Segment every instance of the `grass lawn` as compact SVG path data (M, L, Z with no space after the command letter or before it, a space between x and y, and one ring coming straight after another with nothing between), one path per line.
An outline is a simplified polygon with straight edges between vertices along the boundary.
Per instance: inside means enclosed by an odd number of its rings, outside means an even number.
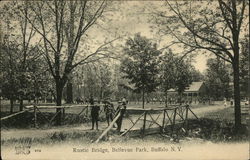
M205 113L205 115L198 120L189 120L189 127L191 131L189 132L189 136L193 137L197 137L217 142L224 141L245 141L249 140L249 125L250 123L248 114L242 114L241 117L242 123L242 127L238 132L236 135L236 131L234 125L234 109L233 107L229 107L218 111L209 113Z
M216 120L226 121L234 123L234 108L232 107L228 108L226 108L218 111L216 112L211 113L207 113L204 115L204 119L205 118ZM248 123L249 125L249 119L247 119L249 115L247 114L243 114L241 115L242 123L242 124L246 124Z

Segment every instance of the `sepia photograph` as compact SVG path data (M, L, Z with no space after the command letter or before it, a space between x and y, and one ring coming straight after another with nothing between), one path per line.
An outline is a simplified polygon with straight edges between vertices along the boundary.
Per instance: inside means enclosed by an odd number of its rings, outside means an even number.
M249 28L249 0L243 0L58 0L2 0L0 4L0 79L1 159L6 160L190 160L250 160L249 135L250 131L249 108L250 87Z

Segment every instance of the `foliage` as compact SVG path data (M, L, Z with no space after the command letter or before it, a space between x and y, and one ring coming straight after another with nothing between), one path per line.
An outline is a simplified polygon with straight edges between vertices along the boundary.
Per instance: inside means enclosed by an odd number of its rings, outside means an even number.
M3 96L9 98L11 101L11 105L14 99L20 99L20 109L22 111L23 99L34 99L35 97L39 97L47 93L47 89L51 87L48 86L49 81L49 77L45 75L47 67L45 65L38 42L35 40L36 32L31 26L28 21L24 16L21 16L21 10L25 16L28 16L30 10L31 9L27 7L25 2L18 3L14 1L5 3L2 7L2 25L5 29L3 31L3 36L1 40L1 69L2 73L1 77L2 85Z
M108 67L108 65L104 63L99 63L101 64L97 64L99 65L95 67L95 73L98 79L98 88L100 88L99 95L100 99L106 98L110 96L112 92L111 87L111 69L109 65Z
M15 46L13 44L11 48L5 45L3 44L5 43L1 43L1 48L0 46L1 52L1 78L0 76L1 84L2 96L5 97L10 98L10 96L17 97L16 93L17 93L19 83L17 78L18 76L17 74L13 74L17 72L15 72L18 68L15 62L16 59L18 58L16 54L11 54L10 52L14 53L16 50Z
M240 129L240 134L236 134L234 125L231 121L223 120L215 120L206 118L202 118L198 120L193 119L188 121L189 125L189 131L188 136L192 137L196 137L201 138L206 140L210 140L214 142L218 142L225 141L230 142L237 141L248 140L249 136L248 135L248 130L246 126L242 126L241 131Z
M109 97L113 91L111 82L111 67L103 62L99 61L101 62L89 64L81 67L76 68L78 69L74 72L75 85L76 84L78 89L78 93L76 93L78 97L82 97L87 98L91 95L99 99L101 99ZM81 90L84 90L84 93L81 92Z
M39 47L39 52L33 52L37 53L45 59L47 64L47 67L54 80L56 95L56 102L59 107L62 102L62 97L63 89L69 78L74 68L79 65L84 64L91 63L100 59L105 58L108 51L107 46L115 40L109 41L105 39L103 44L98 46L94 52L86 41L89 39L88 31L96 25L103 16L104 11L110 3L106 1L62 1L56 0L52 1L38 1L34 2L28 1L16 1L4 3L3 8L9 12L1 11L6 15L5 13L9 13L9 16L4 16L8 26L10 23L10 29L15 29L15 25L21 29L21 32L13 32L22 34L20 40L15 37L18 43L17 44L21 46L21 52L24 55L22 60L21 73L26 73L26 63L28 52L34 48L29 43L34 35L36 39L31 43L36 43L35 47ZM58 123L60 125L61 111L57 117ZM21 88L25 87L23 82L21 82ZM9 37L11 32L7 32L6 35ZM11 16L15 14L17 17ZM20 106L22 102L20 101Z
M199 49L199 52L205 51L209 51L213 53L219 57L231 63L233 56L233 49L237 43L234 38L239 37L239 33L242 32L241 27L247 27L246 20L248 16L246 12L246 6L249 4L245 1L229 1L225 2L221 0L209 2L205 1L197 3L187 2L174 2L166 1L164 11L153 12L153 18L159 30L160 34L173 36L175 40L174 43L181 44L190 49L192 52ZM236 18L233 16L237 14Z
M190 73L191 81L194 82L204 81L204 75L198 70L194 68L195 67L191 65L190 68Z
M175 88L175 79L176 75L175 72L177 72L176 64L177 58L173 56L172 50L170 50L161 57L160 58L161 62L160 69L160 79L161 85L165 92L171 88Z
M207 87L209 91L208 95L213 98L218 100L219 99L223 99L223 97L224 97L228 98L232 96L232 89L230 92L230 88L229 86L231 74L230 75L231 70L231 66L227 64L225 64L224 60L222 60L219 58L213 59L215 58L209 58L207 62L208 69L206 71L206 80L205 82Z
M36 59L32 58L32 53L29 54L30 58L26 60L25 66L25 71L22 70L23 63L20 59L22 55L19 50L16 49L14 44L8 47L4 43L1 46L1 62L2 66L1 69L2 73L0 78L1 82L2 96L11 99L12 96L15 99L34 99L35 97L39 97L47 95L49 91L48 90L52 88L50 78L46 69L45 64L42 57L36 57Z
M158 71L157 64L157 57L160 53L157 49L155 44L153 44L150 40L145 37L143 37L139 34L136 34L133 40L132 38L131 38L127 40L127 41L124 48L124 53L126 56L122 61L121 67L121 71L126 74L124 77L130 80L130 83L135 84L136 91L141 92L139 91L145 90L146 92L150 92L154 91L157 85L157 75Z
M248 24L249 14L247 14L247 9L249 4L246 0L240 1L231 0L227 1L220 0L216 1L200 1L196 3L189 1L183 1L179 2L175 1L165 1L166 10L158 11L154 11L153 18L160 33L164 35L171 35L175 39L172 44L182 44L183 47L191 52L196 50L209 52L232 64L233 70L235 112L235 126L239 128L241 125L240 93L239 80L239 60L240 50L239 45L241 33L247 30L242 29L243 27L247 28Z
M199 71L195 70L193 66L189 63L188 64L188 59L186 60L182 57L173 54L171 49L170 51L170 49L161 56L160 61L161 59L160 68L160 79L162 87L164 90L164 92L172 88L177 90L180 95L184 91L186 87L188 87L191 82L197 81L201 81L202 77L201 73Z
M102 15L108 3L105 1L56 1L48 1L26 2L27 9L28 7L30 11L27 15L24 9L20 9L21 15L28 21L31 26L31 29L34 29L43 43L42 47L43 49L43 56L45 57L49 70L51 74L54 79L56 87L56 95L57 105L61 105L62 93L64 87L70 77L70 75L75 67L81 64L91 63L101 58L97 56L100 52L103 54L105 53L106 45L111 42L108 42L104 44L97 48L94 52L90 51L86 42L88 38L87 31L95 25ZM79 49L80 45L84 50L80 55ZM84 42L83 39L86 39Z
M176 87L175 87L178 93L181 94L190 83L191 85L191 75L189 73L189 65L182 60L179 61L181 62L177 64L177 72L175 73L176 75L175 83L174 83Z
M158 68L158 61L157 63L158 58L156 58L160 55L160 51L157 50L156 45L156 44L151 42L150 40L145 37L141 36L140 34L136 34L133 38L129 38L126 42L124 49L125 58L122 60L121 65L121 72L125 73L125 74L123 78L125 78L129 79L131 84L134 84L136 93L137 92L142 92L143 94L143 99L144 97L144 92L149 93L155 90L158 84L157 80Z
M113 99L114 99L118 101L125 97L130 101L135 101L140 99L141 97L140 93L138 93L134 92L134 86L128 83L131 80L123 78L126 74L120 71L120 64L113 64L112 67L113 65L112 80L111 82L112 92L113 90L112 95Z

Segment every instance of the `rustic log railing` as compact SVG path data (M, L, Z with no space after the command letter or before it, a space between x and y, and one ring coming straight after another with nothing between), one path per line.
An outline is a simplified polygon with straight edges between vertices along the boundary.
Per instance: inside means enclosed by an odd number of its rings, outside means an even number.
M71 105L55 106L37 106L37 105L25 107L25 108L30 109L28 108L33 108L34 112L34 125L35 127L39 126L37 124L37 110L43 118L48 122L49 126L51 126L53 121L54 121L57 115L58 115L61 111L63 115L62 116L63 120L65 117L65 111L64 111L65 109L76 108L82 108L80 112L78 113L77 113L76 117L73 118L76 119L76 118L81 116L82 115L88 116L88 108L94 106L92 105L85 105L81 104L83 105ZM63 110L60 110L55 113L54 114L50 119L45 116L44 112L40 111L45 109L49 110L50 109L57 109L60 108ZM103 106L105 104L98 104L99 106Z
M127 112L132 111L137 111L143 112L137 118L135 114L134 113L133 118L128 114L126 115L128 116L123 118L123 121L127 121L126 126L121 129L119 129L120 133L121 133L120 136L124 136L130 132L139 131L139 133L142 137L146 135L147 129L150 129L153 125L157 125L156 132L157 133L164 133L166 128L170 127L171 131L170 135L172 135L175 129L176 125L182 123L183 125L182 130L186 131L188 126L187 121L189 117L188 116L189 111L194 117L198 119L198 118L192 110L191 110L189 105L185 105L175 106L177 105L166 108L145 109L131 108L126 109ZM96 142L99 142L101 138L105 136L112 127L112 125L116 122L119 117L116 117L111 123L111 124L101 135L97 140ZM142 124L138 123L142 122ZM137 124L137 129L136 127Z
M159 127L160 131L159 129L160 132L165 132L165 128L168 126L171 126L171 134L173 133L175 126L178 123L183 123L185 128L187 127L187 121L189 117L188 116L189 111L194 117L198 119L198 118L192 110L191 110L189 105L183 105L181 106L174 106L167 108L146 109L127 109L127 111L135 110L140 111L142 112L142 116L141 114L137 120L136 118L136 122L133 122L132 126L127 129L121 134L122 136L126 134L131 130L133 129L136 124L140 121L144 121L143 122L141 129L141 133L143 137L145 134L145 130L150 128L155 125ZM148 127L145 126L147 126L146 124L148 121L149 123ZM154 112L158 111L157 112L159 113L152 113Z
M174 105L163 108L142 109L136 108L118 109L114 115L115 116L113 120L108 127L95 142L98 142L107 134L109 130L111 130L114 123L117 123L118 128L117 129L122 137L123 136L131 132L138 131L143 138L146 134L150 134L150 129L155 129L156 133L165 133L170 131L170 135L172 135L174 131L177 124L182 124L182 130L187 131L188 129L188 119L191 113L197 120L198 118L192 110L191 110L189 105ZM88 108L93 105L80 104L82 105L74 105L52 106L39 106L35 105L31 106L26 106L23 111L15 113L11 115L1 118L1 121L5 120L28 111L33 111L34 117L34 127L38 127L37 119L38 115L37 113L46 121L47 121L50 126L55 118L62 110L60 110L53 115L52 118L48 118L41 110L46 109L55 109L59 108L63 109L70 108L75 108L79 107L82 108L78 114L76 118L80 116L80 115L84 115L88 116ZM129 114L129 112L139 112L139 116L136 114ZM97 104L100 106L104 106L104 104ZM65 117L64 113L62 117Z
M88 115L88 108L92 106L92 105L83 104L79 105L72 105L54 106L41 106L34 104L36 105L25 106L23 111L22 111L15 113L12 114L5 117L1 118L1 121L6 120L8 119L16 116L26 112L33 111L34 119L34 127L37 128L38 126L37 120L38 116L38 112L40 117L41 116L51 127L53 121L54 121L57 115L61 112L63 113L62 119L63 118L65 118L65 113L64 111L67 107L68 109L73 108L82 108L80 112L76 115L75 119L81 115L89 116ZM42 110L48 110L57 109L60 108L63 110L60 110L53 114L52 118L48 118ZM97 104L100 106L104 106L104 104Z
M33 109L28 109L27 111L25 108L25 110L15 113L12 114L4 117L0 119L2 122L2 120L6 120L15 116L26 112L31 110Z

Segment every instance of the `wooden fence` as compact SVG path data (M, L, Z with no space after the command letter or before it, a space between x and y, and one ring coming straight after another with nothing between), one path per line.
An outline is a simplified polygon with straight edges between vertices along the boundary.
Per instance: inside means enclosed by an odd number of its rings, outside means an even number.
M185 131L189 130L188 129L188 118L190 118L190 114L192 114L195 118L199 119L198 118L192 110L191 110L189 105L174 105L167 108L165 108L145 109L131 108L126 109L127 113L132 111L141 112L138 117L133 114L132 118L130 114L125 114L121 118L123 122L121 123L123 124L127 124L119 130L120 136L123 136L131 132L135 133L136 132L144 136L147 134L158 133L162 133L166 132L165 129L170 127L171 128L171 132L170 134L172 135L175 128L177 124L183 124L182 129ZM111 130L114 124L118 119L121 114L118 114L114 119L109 126L101 135L95 142L97 143L107 134L109 130ZM127 121L127 123L124 123L124 121Z
M156 133L165 133L167 128L170 128L170 134L172 134L177 124L182 124L182 130L188 130L188 119L191 115L198 119L194 112L191 110L189 105L173 105L167 107L147 109L132 108L122 109L118 109L113 120L96 141L99 142L113 127L116 122L118 127L117 129L121 136L125 135L132 132L138 132L143 136L149 134L153 131ZM75 105L53 106L40 106L34 105L32 106L26 106L24 110L5 117L1 118L1 121L8 119L20 114L24 113L28 111L33 111L34 117L34 126L38 128L37 119L38 113L44 120L48 122L49 125L52 125L52 123L60 112L62 112L62 117L66 116L64 110L67 108L81 108L79 113L77 113L77 118L81 115L88 116L90 112L87 110L93 105ZM53 114L53 116L49 118L41 110L48 109L56 109L60 108L62 109ZM100 112L104 112L104 107L102 107ZM104 106L104 104L98 104L101 106Z
M1 118L1 121L6 120L21 114L27 112L33 112L34 118L34 127L38 128L37 118L38 120L38 112L40 117L41 116L51 127L53 121L54 121L57 115L61 112L62 114L62 119L66 118L65 117L65 109L77 108L81 108L79 113L76 113L76 117L75 118L82 116L80 115L88 116L89 114L89 108L93 106L91 105L85 105L81 104L83 105L72 105L54 106L41 106L35 105L25 106L23 111L22 111L15 113L12 114L5 117ZM53 112L53 116L49 118L50 117L46 116L44 111L47 110L55 110L58 109L62 109L60 110L59 110L54 113ZM102 107L100 111L100 112L104 112L103 107ZM102 106L105 104L100 104L98 105Z

